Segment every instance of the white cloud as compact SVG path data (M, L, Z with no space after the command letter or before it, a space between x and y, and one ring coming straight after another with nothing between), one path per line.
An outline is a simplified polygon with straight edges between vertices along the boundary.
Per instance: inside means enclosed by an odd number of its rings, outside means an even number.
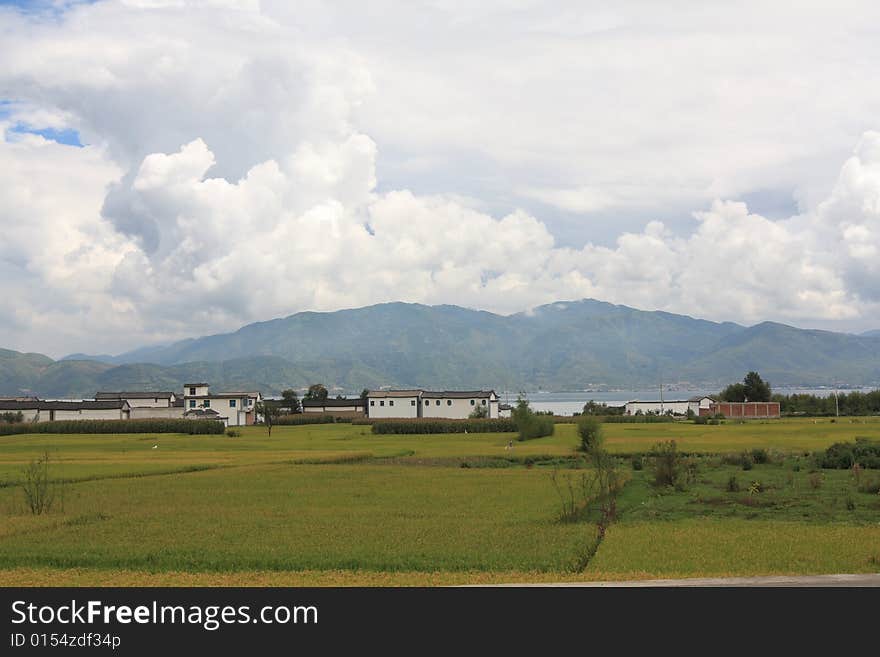
M502 312L586 296L642 307L738 321L880 321L880 133L866 132L837 177L803 164L852 144L864 130L837 126L821 134L805 129L840 110L815 88L827 82L844 100L853 96L823 63L781 33L772 12L755 33L718 33L718 26L695 13L683 20L681 39L669 44L665 18L604 12L595 16L576 6L551 16L537 3L498 3L475 12L435 2L424 8L430 26L402 32L410 7L386 25L335 19L333 10L304 4L297 12L256 3L106 3L72 8L59 20L0 12L0 97L17 101L0 121L0 168L13 173L0 178L0 288L11 302L0 317L0 345L54 353L78 350L116 351L150 342L235 328L244 323L307 309L329 310L391 300L460 304ZM595 237L603 228L585 219L580 244L558 243L552 223L524 205L528 198L578 215L656 206L658 217L687 201L702 209L688 224L655 220L606 240ZM731 198L751 189L798 186L804 180L803 213L774 222ZM87 148L68 147L10 130L15 124L80 130ZM761 118L795 104L800 114L784 125ZM775 65L760 67L737 46L746 43ZM496 181L507 181L509 202L498 212ZM424 192L423 175L451 188ZM871 106L875 90L858 84L864 105ZM853 45L843 41L841 56L852 56ZM497 29L485 45L487 20Z

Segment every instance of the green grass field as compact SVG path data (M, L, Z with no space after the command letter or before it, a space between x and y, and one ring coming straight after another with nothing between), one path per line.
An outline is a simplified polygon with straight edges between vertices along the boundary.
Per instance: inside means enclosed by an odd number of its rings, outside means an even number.
M270 438L263 427L244 428L242 437L169 435L27 435L0 437L0 584L100 583L111 584L427 584L830 572L880 571L880 496L857 491L847 471L824 471L819 489L808 484L804 453L858 437L880 439L880 421L823 419L703 426L688 424L606 424L608 450L621 455L646 452L659 440L675 439L683 452L718 454L763 447L778 455L777 462L744 472L710 457L701 458L697 478L682 491L658 491L649 484L650 471L632 472L627 457L619 461L631 480L620 495L622 514L585 568L580 568L596 537L594 524L558 522L559 501L550 473L577 453L575 425L558 425L553 436L506 447L513 434L373 435L368 427L343 424L275 427ZM35 517L25 510L21 486L23 466L46 451L52 456L50 474L59 486L52 512ZM724 490L731 474L744 485L738 494ZM745 492L754 479L764 484L760 495Z

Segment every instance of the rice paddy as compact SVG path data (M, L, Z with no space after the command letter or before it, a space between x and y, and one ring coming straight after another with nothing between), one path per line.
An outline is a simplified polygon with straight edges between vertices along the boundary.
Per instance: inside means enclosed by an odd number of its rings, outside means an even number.
M703 455L695 479L682 491L655 491L648 470L628 472L631 480L620 496L621 515L583 569L584 556L595 543L595 525L559 522L559 499L550 479L551 469L570 465L578 442L574 425L557 424L555 435L508 446L512 434L373 435L366 426L342 424L275 427L270 438L262 427L245 428L240 437L171 435L24 435L0 437L0 585L90 584L123 585L419 585L734 575L880 571L880 496L859 492L848 471L823 471L820 487L812 488L805 453L859 437L880 439L880 420L855 421L822 419L705 426L686 424L606 424L606 444L629 470L629 454L647 452L655 442L674 438L682 451ZM56 486L56 501L49 513L34 516L25 510L21 487L23 466L43 453L50 453L50 475ZM745 472L713 455L766 447L776 460ZM732 475L743 487L735 493L724 488ZM760 478L763 490L750 494L747 487Z

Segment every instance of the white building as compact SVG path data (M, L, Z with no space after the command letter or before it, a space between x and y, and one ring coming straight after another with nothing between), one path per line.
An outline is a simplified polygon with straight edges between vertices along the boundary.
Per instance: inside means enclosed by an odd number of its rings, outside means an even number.
M371 391L367 398L367 415L371 418L431 418L466 419L479 408L485 409L486 417L499 418L498 397L494 391L428 391L418 390L385 390Z
M690 409L695 415L700 415L700 409L707 409L715 400L710 397L704 396L696 396L684 400L678 399L645 401L635 400L626 402L624 412L627 415L634 415L640 412L643 414L653 413L654 414L667 414L671 411L675 415L686 415Z
M253 425L257 420L256 413L256 404L263 400L260 392L227 392L211 393L208 383L190 383L184 385L183 406L183 417L197 419L215 419L223 421L227 426Z
M182 418L185 410L182 401L171 391L143 391L141 392L96 392L95 401L122 400L127 401L131 408L130 418L134 419L153 418Z
M69 420L124 420L130 418L130 406L125 400L87 401L50 401L35 400L31 401L0 401L0 412L21 412L25 422L39 422Z

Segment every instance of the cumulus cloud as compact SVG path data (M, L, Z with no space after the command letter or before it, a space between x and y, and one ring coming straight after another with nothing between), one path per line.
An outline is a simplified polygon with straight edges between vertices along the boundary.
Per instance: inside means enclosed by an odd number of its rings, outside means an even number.
M384 151L399 155L402 146L391 125L411 139L406 159L444 160L442 141L473 134L456 106L443 121L422 100L436 97L421 72L413 72L407 101L400 96L400 62L388 65L381 50L361 50L356 34L348 43L323 39L314 7L293 18L284 9L255 3L107 2L71 8L58 20L0 12L0 96L16 101L0 117L0 168L13 173L0 179L2 290L12 302L0 313L0 344L59 353L83 350L117 351L147 343L237 328L241 324L307 309L328 310L393 300L466 305L506 313L561 299L590 298L733 321L871 321L880 301L880 133L865 132L824 198L783 221L768 219L724 191L749 188L746 178L784 160L753 141L730 153L730 164L706 178L694 163L712 161L707 152L670 128L671 152L696 151L678 173L645 141L627 141L623 132L606 144L598 133L548 137L542 125L532 131L481 115L487 106L473 100L473 130L484 129L486 140L478 140L493 166L516 166L535 172L532 183L514 186L520 195L576 214L670 200L678 189L717 199L699 204L686 230L655 219L610 241L593 239L592 224L583 222L581 244L559 243L551 222L516 201L500 212L473 191L464 175L459 188L441 192L416 191L382 179ZM564 166L578 144L625 152L635 163L625 184L619 159L614 180L590 163L585 180L575 180ZM13 130L16 125L77 129L87 147L77 149ZM571 47L558 20L541 27L550 50ZM594 31L618 30L627 18L605 14ZM506 90L487 88L490 104L503 100ZM532 157L533 139L542 140L544 156ZM534 69L496 73L528 79ZM468 106L469 97L452 89L451 100ZM486 18L463 13L463 26ZM589 30L586 24L564 21L574 31ZM754 170L746 160L746 150L758 159ZM455 61L439 46L439 60ZM423 73L439 75L432 63Z

